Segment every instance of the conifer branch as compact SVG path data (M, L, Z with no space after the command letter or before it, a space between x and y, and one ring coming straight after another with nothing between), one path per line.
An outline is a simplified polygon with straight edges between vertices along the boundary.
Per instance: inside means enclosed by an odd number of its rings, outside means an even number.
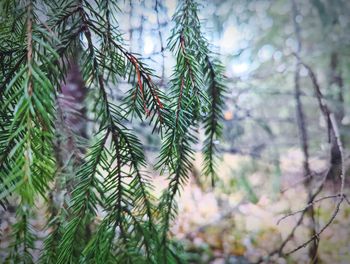
M170 107L174 112L174 117L167 119L170 129L165 137L159 157L157 168L163 172L167 169L169 173L169 186L163 195L159 208L162 213L162 233L163 257L165 262L170 253L167 243L167 234L171 221L176 216L177 210L175 198L187 181L192 164L193 156L192 144L197 142L195 130L200 122L204 121L206 138L204 150L205 160L204 174L211 176L214 183L215 168L216 142L221 136L222 128L219 122L222 118L223 102L225 87L221 79L223 70L219 63L211 61L207 43L200 30L201 26L197 15L198 5L194 1L186 0L179 4L177 11L173 18L175 25L167 47L176 54L177 62L171 82L171 89L170 96L171 102ZM204 78L208 84L207 92L205 88ZM203 118L206 111L210 113Z
M156 76L136 54L129 52L125 47L115 14L119 9L115 1L103 0L88 1L84 0L30 1L17 5L12 1L6 1L5 24L0 26L0 58L1 73L0 98L5 103L0 105L0 201L2 205L10 195L21 197L17 214L18 220L13 229L14 242L10 256L32 262L31 255L35 238L28 220L33 217L29 208L35 205L38 194L47 201L49 213L47 227L50 232L46 239L38 262L45 263L159 263L179 261L168 237L169 226L177 213L176 197L187 182L194 154L192 147L197 141L197 130L210 104L205 82L206 70L202 67L208 45L198 40L201 35L196 3L191 0L186 0L178 6L180 11L174 17L176 25L168 45L176 56L177 62L171 82L171 91L168 98L159 90L154 80ZM92 145L79 166L77 173L71 172L75 185L70 197L65 196L61 209L51 207L53 197L47 197L57 167L53 148L54 138L59 129L55 124L57 102L60 87L64 81L72 57L77 60L91 97L97 96L92 110L94 127L99 126ZM146 165L142 144L129 125L135 115L142 121L148 120L153 127L153 131L160 132L165 128L164 141L157 166L162 172L169 170L169 187L162 196L157 214L154 197L150 194L152 187L147 173L143 171ZM120 107L107 91L121 79L126 79L132 86L123 99ZM100 222L96 217L101 209L106 214ZM220 104L217 99L213 104L214 108ZM216 134L212 132L209 138L214 139ZM217 128L216 123L211 120L210 124ZM65 122L58 118L57 122Z
M206 67L208 88L207 92L211 102L208 107L208 115L204 119L204 125L206 140L205 138L203 151L204 157L204 162L203 171L204 175L211 177L211 183L214 188L215 183L215 179L217 176L216 171L216 164L217 160L218 152L217 146L222 136L222 124L219 122L223 120L223 116L224 100L226 91L226 87L223 80L223 68L219 61L212 61L208 55L206 58Z
M127 242L132 234L127 231L131 228L123 225L130 222L125 218L124 208L130 207L135 214L133 220L137 218L139 222L144 221L151 227L152 211L149 199L149 194L146 190L148 185L143 179L139 170L139 166L144 164L144 159L140 144L136 137L130 134L121 122L124 118L120 116L121 110L109 102L104 80L103 75L105 65L99 57L101 53L94 45L92 39L92 31L95 30L84 9L82 0L79 6L79 12L81 19L83 29L83 33L87 41L88 57L91 61L91 73L99 89L101 95L101 99L98 103L98 115L101 119L100 126L102 131L111 137L111 148L101 147L100 157L106 156L94 168L100 165L107 175L102 177L101 183L105 190L105 194L101 198L101 204L108 213L101 224L97 233L93 235L91 242L87 244L82 257L87 261L104 262L114 254L105 250L95 252L95 249L104 245L111 250L113 248L111 244L118 233L117 241L119 241L123 247L129 250ZM73 260L73 251L66 248L74 244L74 238L79 226L79 221L76 217L72 219L72 228L70 223L62 239L61 248L59 258L59 263L69 262ZM143 239L143 243L138 246L141 247L149 248L147 239ZM73 197L72 211L78 214L80 220L83 216L74 209L74 199ZM130 173L124 172L124 166L130 166ZM106 246L106 231L110 229L112 233L109 233ZM131 182L127 185L124 179L131 177ZM91 206L95 206L97 200L93 199ZM116 232L117 226L121 232ZM124 257L128 258L130 257L127 253ZM73 232L68 232L68 230L76 230ZM93 171L88 174L93 175ZM86 188L93 183L92 181ZM146 215L147 220L143 219ZM149 251L146 255L150 256ZM97 185L93 188L97 189ZM139 225L141 223L133 223Z
M175 51L177 62L171 82L171 102L170 107L174 112L174 117L167 119L170 129L165 137L159 157L159 161L156 168L169 171L169 186L163 195L159 208L162 214L162 228L163 262L168 262L169 253L167 233L171 222L177 214L177 209L175 198L181 188L186 184L191 166L192 166L193 154L192 146L197 140L193 130L198 124L200 120L198 113L202 110L203 104L207 99L201 75L203 72L199 64L200 49L194 39L198 34L199 22L197 15L197 5L192 1L183 1L179 6L176 13L173 18L176 24L168 44L171 51Z

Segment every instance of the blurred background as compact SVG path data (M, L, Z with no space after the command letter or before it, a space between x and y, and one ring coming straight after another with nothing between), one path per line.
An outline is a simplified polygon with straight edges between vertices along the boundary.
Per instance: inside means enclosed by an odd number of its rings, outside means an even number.
M193 263L245 263L254 262L280 248L281 244L293 233L284 247L284 253L293 249L308 239L309 220L305 216L296 230L293 230L301 214L292 215L277 225L277 220L289 213L302 209L307 205L308 197L326 177L324 187L318 197L337 194L340 187L339 173L334 170L337 158L333 140L329 140L327 124L319 107L314 85L310 75L314 75L328 107L335 117L344 148L345 164L348 168L347 149L350 143L349 89L350 53L350 2L346 0L234 0L216 0L212 1L199 1L204 34L224 64L228 90L225 113L223 141L217 142L222 155L219 165L219 179L214 189L210 187L209 181L201 176L201 154L197 155L190 182L179 199L180 214L173 228L173 234L186 251L186 258ZM147 0L143 1L124 1L120 7L123 13L119 22L130 50L138 53L159 77L158 83L165 91L169 81L174 63L173 56L166 48L172 24L171 18L176 9L176 1ZM334 222L322 233L319 248L319 263L350 263L350 207L343 204ZM326 199L314 205L316 230L320 230L329 220L336 205L336 199ZM271 263L309 263L307 247L287 257L274 257ZM158 138L145 137L150 164L155 162L160 142ZM159 195L166 184L165 177L154 177L156 191ZM305 171L305 159L307 163L309 172ZM140 132L148 128L140 125ZM304 121L300 125L300 112Z
M221 157L218 166L218 179L214 188L210 185L210 179L201 176L202 158L200 152L202 145L195 146L197 152L189 183L182 191L179 199L179 214L172 228L172 236L184 250L184 258L190 263L253 263L261 261L271 253L280 251L288 252L303 244L310 236L310 219L304 212L311 195L317 194L313 212L316 232L321 231L319 248L318 263L350 263L350 205L345 201L336 212L341 185L341 167L350 172L349 146L350 139L350 0L204 0L199 2L202 31L225 66L225 76L228 90L224 115L223 139L217 142ZM125 41L125 47L138 54L159 78L155 80L161 89L167 90L175 60L167 48L167 40L174 25L170 18L176 12L177 0L124 0L119 3L120 11L116 16ZM142 123L136 123L134 130L143 141L155 188L155 195L159 196L167 184L166 175L160 176L151 165L156 163L161 143L160 137L151 133L152 127ZM308 245L289 256L274 255L265 263L310 263ZM331 133L319 105L319 101L327 105L337 124L337 134ZM121 99L129 84L121 82L119 86L110 91L115 100ZM75 94L82 81L74 72L66 77L68 81L76 85L70 91ZM38 208L39 214L34 225L40 231L45 224L44 209ZM74 131L84 137L86 119L83 126L74 128L78 121L69 117ZM346 172L344 193L349 194L349 176ZM73 104L80 104L86 94L82 94ZM9 228L9 223L3 220L1 228L5 230ZM8 246L7 241L0 241L2 250ZM342 142L343 150L339 152L338 139ZM68 151L69 142L62 149ZM344 161L341 165L340 155Z

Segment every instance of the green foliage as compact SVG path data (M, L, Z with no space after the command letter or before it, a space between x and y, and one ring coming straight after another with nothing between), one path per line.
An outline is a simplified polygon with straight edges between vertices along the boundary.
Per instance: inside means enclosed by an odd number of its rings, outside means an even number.
M208 113L204 120L204 125L206 138L204 144L203 154L204 154L204 165L203 171L204 175L211 176L212 186L214 186L215 178L217 177L216 170L216 160L218 155L218 151L217 147L222 136L222 130L223 128L221 122L223 119L224 97L226 92L226 88L225 83L223 77L223 73L224 69L220 62L216 60L211 60L211 58L207 56L206 61L206 69L208 86L207 91L210 101Z
M204 149L205 159L204 174L215 176L216 142L221 136L221 124L225 86L222 79L223 69L208 48L208 44L201 32L201 26L198 16L198 5L193 1L182 1L174 18L176 25L172 32L168 47L177 56L168 96L158 89L154 81L155 75L137 56L127 50L118 27L117 15L120 10L114 1L103 0L89 1L85 0L29 1L17 3L8 0L1 2L0 49L1 59L0 118L0 202L5 205L10 196L18 198L17 221L12 228L13 236L11 251L8 256L8 263L33 263L32 253L36 239L29 221L40 196L48 206L48 232L38 263L182 263L178 246L167 237L168 230L177 213L175 198L188 179L194 153L193 146L198 142L197 133L200 123L204 124L206 137ZM86 152L81 164L71 172L74 186L71 193L65 181L61 187L66 193L59 203L52 198L63 170L56 160L55 152L56 122L62 122L56 101L70 65L71 57L79 62L84 81L94 102L89 114L93 117L95 131L91 146ZM142 144L133 130L131 121L135 117L142 121L148 121L153 127L153 131L164 137L157 167L161 172L168 172L170 182L158 205L153 197L150 178L147 174ZM113 99L108 92L121 80L127 80L132 86L120 103Z
M10 252L5 261L5 263L33 263L31 251L34 249L34 242L37 238L35 237L33 229L29 221L29 216L28 207L23 206L17 209L17 222L13 226L13 232L12 234L14 238L14 242L10 246Z
M222 80L222 68L217 63L213 64L206 40L202 35L200 22L198 18L198 3L188 0L180 2L173 18L175 25L168 43L168 47L176 55L176 64L170 84L169 107L173 114L167 120L168 128L164 140L157 165L163 172L166 168L169 173L169 186L164 193L159 207L162 215L162 232L163 258L168 260L167 247L167 233L171 221L175 218L177 213L176 196L188 180L194 154L193 145L197 143L197 132L200 122L205 123L205 133L207 137L204 149L205 161L204 174L214 177L215 171L215 142L221 135L221 128L218 123L222 116L224 86Z

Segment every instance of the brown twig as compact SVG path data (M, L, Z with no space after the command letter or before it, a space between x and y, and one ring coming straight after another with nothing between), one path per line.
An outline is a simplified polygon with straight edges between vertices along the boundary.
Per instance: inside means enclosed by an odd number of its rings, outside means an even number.
M337 198L343 196L340 194L336 194L338 195L331 195L320 198L309 203L302 209L292 212L286 215L285 215L277 221L277 225L278 225L284 220L289 217L297 214L302 212L306 210L311 206L315 205L315 204L324 200L330 199L333 198Z
M329 109L324 98L317 80L316 76L313 71L309 66L302 62L298 54L294 54L298 59L303 66L308 70L309 76L312 82L319 105L319 107L326 120L328 123L328 128L333 134L336 140L337 145L341 156L341 171L340 176L341 180L341 184L338 196L340 198L337 204L334 212L329 220L324 226L321 230L314 234L311 238L300 245L294 249L285 254L288 255L293 253L303 248L313 241L318 240L320 235L329 227L334 220L338 213L341 205L344 200L349 201L344 194L345 176L344 176L346 171L344 159L344 153L342 143L340 137L338 126L334 116ZM305 209L303 212L307 211Z
M119 45L112 39L111 38L111 43L122 53L133 66L136 69L137 68L144 82L146 82L151 94L153 100L155 104L156 110L157 113L160 118L160 120L162 120L161 115L161 111L164 107L156 91L156 86L152 80L150 74L145 71L137 58L132 54Z
M319 236L329 227L336 217L339 211L341 205L344 199L344 195L343 194L340 198L339 202L337 203L336 208L334 212L329 220L320 231L313 235L311 238L300 245L292 250L286 253L286 255L289 255L305 247L310 243L315 240L319 240Z
M302 211L300 216L297 222L289 234L280 245L278 248L271 252L266 256L265 257L261 257L256 263L261 263L265 261L265 260L269 260L272 256L276 255L280 256L284 255L283 250L287 244L294 236L294 234L295 232L302 222L306 214L307 210L303 210L305 211ZM311 203L320 192L322 191L324 182L326 179L327 174L326 172L325 176L319 185L319 186L315 192L311 197L308 202L309 203Z

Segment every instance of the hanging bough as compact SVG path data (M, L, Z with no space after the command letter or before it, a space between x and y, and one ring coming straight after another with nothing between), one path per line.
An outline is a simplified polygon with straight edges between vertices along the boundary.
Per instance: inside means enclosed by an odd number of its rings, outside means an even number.
M137 81L139 87L143 103L144 109L146 113L147 117L148 116L150 115L150 111L147 108L144 97L143 86L140 74L139 67L137 61L134 56L131 56L131 61L132 63L135 67L136 72L137 76L138 82ZM137 88L134 94L134 100L136 100L137 92Z
M194 153L193 143L197 142L197 130L201 122L207 125L207 120L198 114L204 108L210 111L218 104L210 104L210 97L207 68L203 66L209 53L207 44L201 34L197 5L193 0L180 1L179 11L173 18L179 21L175 30L182 33L171 36L178 59L171 82L170 97L165 96L154 82L153 72L133 54L126 49L114 16L118 9L115 1L96 0L93 6L88 0L68 1L64 0L48 1L18 1L4 0L6 6L0 30L2 67L0 96L4 104L0 104L0 205L5 204L10 196L17 198L17 223L12 226L13 235L7 260L30 263L35 261L32 255L36 238L29 221L40 196L50 210L54 197L50 196L54 183L68 171L71 182L63 181L62 190L73 190L62 198L62 210L52 213L47 226L47 234L39 262L64 264L77 263L164 263L177 256L169 246L171 242L167 235L176 212L175 198L188 179ZM86 111L92 122L89 147L84 146L84 155L73 170L65 170L65 166L70 166L70 159L58 163L54 141L59 140L56 122L62 122L56 100L61 94L60 86L66 78L72 57L76 60L82 75L82 81L89 91L86 103ZM142 144L134 130L129 113L136 114L141 122L148 119L164 140L158 165L161 171L169 170L170 185L158 204L153 197L150 179L143 171L147 168ZM121 79L128 80L132 87L124 98L115 98L110 93ZM213 111L215 120L219 120L220 113L220 108ZM214 100L222 99L222 93L216 93ZM162 127L166 127L165 135L159 133ZM14 42L19 47L12 51Z

